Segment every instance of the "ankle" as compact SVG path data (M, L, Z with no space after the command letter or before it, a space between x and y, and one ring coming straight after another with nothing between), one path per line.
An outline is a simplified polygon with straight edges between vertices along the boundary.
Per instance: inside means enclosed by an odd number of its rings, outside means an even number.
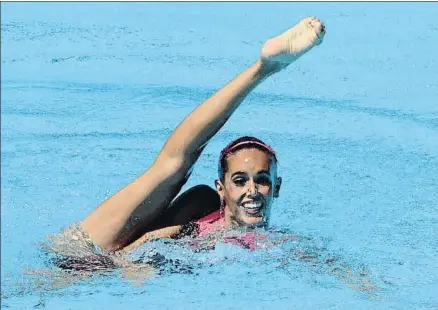
M282 63L265 58L261 57L257 62L259 63L261 75L262 74L266 76L269 76L280 71L285 68L287 64Z

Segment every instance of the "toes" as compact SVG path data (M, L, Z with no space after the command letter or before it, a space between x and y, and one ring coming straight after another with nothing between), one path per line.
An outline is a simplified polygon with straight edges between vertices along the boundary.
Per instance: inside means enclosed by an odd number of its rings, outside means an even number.
M314 30L318 38L321 39L325 34L325 24L319 19L315 17L308 17L302 20L305 23Z
M315 17L306 17L307 18L303 18L301 21L301 23L309 24L310 25L312 21L316 19Z
M309 25L313 28L318 32L324 32L325 30L325 26L323 22L319 19L313 16L312 17L308 17L303 19L302 22L303 22Z
M313 19L310 23L314 29L318 32L320 32L324 31L325 27L324 23L318 19L314 18L316 19Z

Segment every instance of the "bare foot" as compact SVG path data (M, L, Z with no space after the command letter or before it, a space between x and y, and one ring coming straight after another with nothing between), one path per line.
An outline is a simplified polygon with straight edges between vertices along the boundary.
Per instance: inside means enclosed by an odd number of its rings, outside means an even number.
M298 24L281 34L266 41L262 47L261 54L261 59L264 64L275 65L282 69L286 67L315 46L322 43L325 32L325 27L324 23L315 17L308 17L301 20Z

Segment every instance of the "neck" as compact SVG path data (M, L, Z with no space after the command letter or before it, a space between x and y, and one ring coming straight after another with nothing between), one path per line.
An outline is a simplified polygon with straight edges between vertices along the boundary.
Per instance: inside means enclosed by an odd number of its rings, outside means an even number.
M238 227L243 226L239 224L234 215L228 207L229 206L225 206L224 209L224 227L228 227L226 228L233 227Z

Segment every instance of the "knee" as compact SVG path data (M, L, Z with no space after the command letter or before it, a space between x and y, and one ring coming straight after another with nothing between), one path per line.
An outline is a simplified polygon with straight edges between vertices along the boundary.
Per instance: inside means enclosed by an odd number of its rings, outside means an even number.
M202 184L194 186L185 192L186 198L186 199L190 200L191 203L200 204L205 204L214 208L215 208L216 204L218 206L220 205L220 201L219 194L213 189L209 186L207 185Z
M199 199L200 198L205 201L211 201L220 200L219 196L216 191L209 186L207 185L201 184L193 187L188 190L187 190L186 194L191 196L194 195L195 197Z
M191 220L196 220L220 208L220 198L216 191L210 187L206 185L198 185L189 189L178 197L172 204L170 209L175 211L172 211L173 217L175 222L181 223L185 223Z

